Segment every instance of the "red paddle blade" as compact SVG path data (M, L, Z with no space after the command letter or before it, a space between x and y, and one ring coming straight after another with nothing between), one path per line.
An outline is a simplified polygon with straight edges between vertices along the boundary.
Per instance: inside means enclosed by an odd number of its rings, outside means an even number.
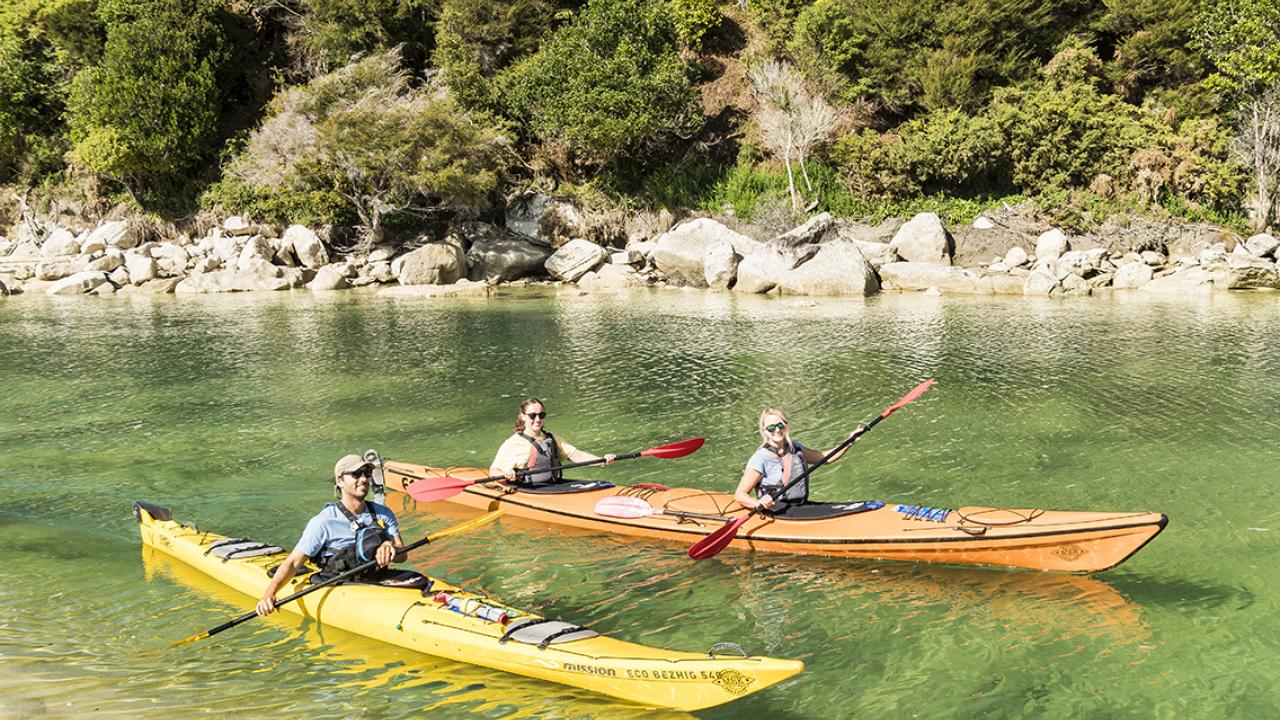
M428 478L414 481L406 486L405 490L414 500L425 503L439 501L458 494L466 487L476 483L477 481L446 476L438 478Z
M902 407L918 398L932 386L936 382L933 378L929 378L921 383L905 395L897 402L885 410L881 415L882 418L886 418L891 414Z
M682 457L689 455L701 448L705 442L705 438L700 437L651 448L641 452L640 456L651 456L666 459L670 459Z
M628 496L614 496L601 499L594 507L594 513L604 516L629 519L642 518L656 514L660 512L640 498Z
M742 517L724 525L724 526L689 548L687 555L694 560L708 559L718 554L733 541L739 529L753 514L748 512Z

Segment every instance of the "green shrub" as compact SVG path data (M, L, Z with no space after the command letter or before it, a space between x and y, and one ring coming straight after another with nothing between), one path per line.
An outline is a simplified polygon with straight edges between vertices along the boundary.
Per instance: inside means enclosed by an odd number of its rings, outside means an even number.
M423 67L435 46L434 33L441 0L306 0L302 22L301 41L313 66L325 71L347 65L360 55L399 46L412 67Z
M72 83L68 112L76 159L90 171L136 183L151 184L187 172L208 156L217 133L221 96L218 74L224 55L224 35L218 21L219 5L216 0L102 0L98 9L108 32L102 63L79 72Z
M671 15L677 36L685 46L695 51L701 48L703 38L706 33L718 26L722 18L718 9L718 0L668 0Z
M533 52L550 25L551 9L546 0L444 0L437 32L437 47L433 57L433 63L443 71L446 83L466 108L490 110L497 108L497 94L492 82L493 77L512 62Z
M689 77L690 69L677 52L675 35L665 4L638 0L591 0L576 18L552 37L535 55L519 62L499 76L499 86L508 114L527 126L543 144L564 144L578 164L605 166L628 154L652 147L678 131L691 129L697 119L693 106L695 95Z
M958 110L938 110L903 124L897 130L901 140L900 161L915 184L927 193L946 192L956 195L963 195L1005 184L999 174L1005 141L1003 133L995 122L983 116L972 117Z
M273 102L272 113L228 164L226 176L203 202L237 211L256 210L290 222L319 217L331 222L354 215L366 241L377 242L385 225L407 214L472 210L483 204L497 185L506 140L497 129L477 121L437 87L413 85L396 51L375 55L302 86L285 91Z

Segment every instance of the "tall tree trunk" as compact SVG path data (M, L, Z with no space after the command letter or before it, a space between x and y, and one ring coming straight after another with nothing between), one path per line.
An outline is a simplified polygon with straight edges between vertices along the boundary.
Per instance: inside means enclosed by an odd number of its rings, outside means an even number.
M791 162L791 151L793 146L789 135L784 152L784 162L787 172L789 190L793 212L799 212L799 202Z

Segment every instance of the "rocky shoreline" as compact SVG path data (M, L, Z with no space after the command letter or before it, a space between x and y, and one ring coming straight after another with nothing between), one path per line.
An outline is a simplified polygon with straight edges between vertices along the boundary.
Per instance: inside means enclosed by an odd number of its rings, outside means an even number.
M383 294L433 296L487 296L499 285L544 280L573 284L585 291L667 286L682 286L743 293L812 296L867 295L884 291L1045 296L1087 295L1110 289L1178 294L1280 289L1279 241L1267 233L1244 238L1217 226L1130 218L1109 222L1087 235L1071 235L1037 220L1033 208L1004 206L986 212L969 225L948 227L932 212L871 226L822 214L777 235L730 218L695 217L678 222L668 212L649 216L623 239L595 243L580 210L567 201L530 193L509 205L504 226L480 222L457 223L442 237L423 237L400 246L380 245L367 251L338 253L309 227L261 225L233 215L195 239L184 234L160 239L138 222L120 219L85 229L26 219L0 239L0 295L37 292L51 295L186 294L299 289L327 291L376 285Z

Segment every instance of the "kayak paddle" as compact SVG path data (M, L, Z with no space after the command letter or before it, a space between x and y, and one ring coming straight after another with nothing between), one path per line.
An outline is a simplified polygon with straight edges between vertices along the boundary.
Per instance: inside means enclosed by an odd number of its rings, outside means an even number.
M414 479L413 483L407 485L404 490L418 502L433 502L451 497L470 485L507 479L502 474L474 480L446 476L435 478L426 478L417 476L390 468L390 472ZM672 459L686 456L700 449L706 440L702 436L616 457L615 461L646 457L655 457L663 459ZM535 471L530 469L517 471L516 476L521 477L537 472L546 472L602 464L606 461L602 458L594 460L560 465Z
M726 516L685 512L656 508L651 505L646 501L638 497L618 495L603 498L594 506L594 512L599 515L616 518L633 519L648 517L655 515L670 515L683 518L694 518L726 521Z
M469 531L497 519L504 511L500 509L434 533L398 549L396 553L407 552L444 537ZM372 568L377 565L377 560L371 561L319 583L313 585L284 597L276 602L277 607ZM169 648L176 648L219 633L259 616L255 611L251 611L209 630L192 636L172 644Z
M811 466L803 473L775 491L768 493L776 500L784 495L789 488L807 477L815 470L829 461L829 459L854 442L881 421L902 407L918 398L934 384L935 380L931 378L921 383L871 421L858 429L829 453ZM764 509L758 506L742 517L726 525L690 547L687 555L695 560L713 557L729 545L736 536L740 527Z

